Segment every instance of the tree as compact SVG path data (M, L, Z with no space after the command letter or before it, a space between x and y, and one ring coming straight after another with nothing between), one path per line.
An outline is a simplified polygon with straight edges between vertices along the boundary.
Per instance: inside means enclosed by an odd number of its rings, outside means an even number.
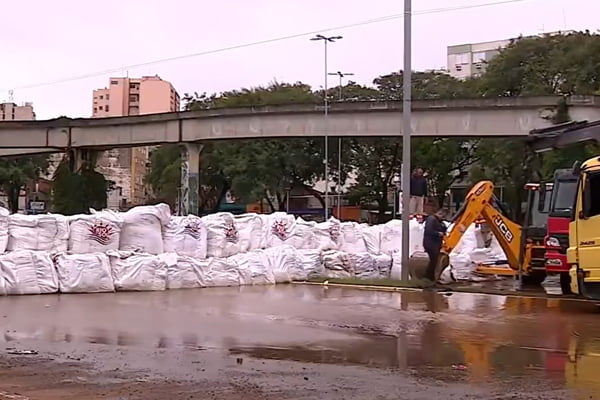
M33 157L22 157L16 158L0 159L0 187L3 193L7 196L9 210L14 213L18 212L20 192L24 189L27 182L38 178L48 167L48 162L46 156L35 156Z
M95 157L83 163L79 170L74 171L72 156L67 154L63 157L54 174L52 185L52 208L54 212L60 213L66 215L71 215L83 213L89 213L90 208L95 209L102 209L107 207L107 192L110 188L109 182L105 179L103 175L95 171Z
M150 157L151 167L148 171L146 178L146 183L150 185L154 198L163 201L168 204L173 208L177 202L181 179L181 151L178 145L170 144L160 146L160 147L152 151Z
M474 97L478 95L476 86L470 81L462 81L452 77L448 74L436 72L416 72L412 74L412 98L417 100L449 99ZM380 99L385 101L396 100L401 100L403 97L403 71L395 72L375 78L373 82L380 94Z

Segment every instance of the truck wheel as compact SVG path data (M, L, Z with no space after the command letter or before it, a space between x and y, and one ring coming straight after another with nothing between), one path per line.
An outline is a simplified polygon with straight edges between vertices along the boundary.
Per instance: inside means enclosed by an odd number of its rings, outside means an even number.
M570 273L561 273L560 276L560 285L562 292L563 295L567 295L572 294L571 288L570 283L571 285L571 278L569 274Z
M527 275L523 275L522 280L523 278L523 283L527 285L539 285L545 280L546 276L545 272L532 272L531 274Z

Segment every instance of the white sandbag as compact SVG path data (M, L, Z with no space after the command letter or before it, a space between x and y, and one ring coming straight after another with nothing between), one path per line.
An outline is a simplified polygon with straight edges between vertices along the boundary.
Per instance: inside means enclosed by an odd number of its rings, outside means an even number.
M112 211L101 211L88 215L78 215L70 217L70 224L68 242L68 252L75 254L83 254L110 251L119 249L120 236L123 223L123 218L118 214Z
M367 252L367 248L364 240L363 233L363 229L367 226L363 226L355 222L343 222L340 227L341 231L341 241L340 250L345 252L352 253L362 253Z
M306 277L305 279L312 277L323 276L324 270L321 260L321 253L319 250L309 249L302 249L297 251L298 262L302 270Z
M368 226L363 229L363 236L367 250L371 254L381 254L381 242L383 229L383 225L374 225L372 226Z
M409 236L410 234L409 248L410 254L414 254L416 252L424 252L423 242L424 236L424 227L425 227L424 223L420 223L415 219L411 219L409 223Z
M439 283L444 284L450 284L457 281L454 275L453 270L451 265L449 265L442 271L438 280Z
M58 232L58 224L56 215L47 214L33 215L13 214L9 216L9 237L7 246L7 250L12 251L18 250L47 251L52 251L56 243Z
M179 256L174 253L164 253L159 256L167 266L167 281L166 285L167 289L182 289L201 288L207 286L207 276L211 259L201 259L185 256Z
M382 229L381 250L382 253L390 255L397 252L397 253L401 254L402 246L402 221L398 219L394 219L385 223ZM413 254L416 252L420 252L424 251L423 247L424 225L420 223L415 219L411 219L409 222L409 254Z
M332 217L328 221L316 224L314 229L315 239L315 246L319 251L332 250L338 250L341 245L341 226L340 221Z
M296 219L296 223L293 241L293 246L297 249L315 249L317 246L317 240L315 230L317 223L313 221L306 221L299 217Z
M466 229L461 238L454 249L452 250L451 254L469 254L475 249L481 247L477 232L478 229L474 223Z
M186 216L172 216L169 222L165 227L163 231L163 249L165 253L175 253L182 256L188 256L203 259L207 257L207 229L201 218L194 215Z
M47 252L37 252L26 250L18 250L0 256L0 270L4 283L4 289L7 294L33 294L56 293L58 290L58 280L53 263Z
M258 214L250 213L234 216L234 221L236 228L239 233L239 244L240 248L239 251L243 253L264 248L265 246L264 240L263 221Z
M401 254L398 250L397 252L392 252L391 256L392 258L392 265L390 273L390 278L396 280L401 280L402 278L402 258Z
M471 259L467 254L457 253L451 253L449 257L450 264L453 268L453 274L457 280L470 280L475 269L476 265L472 263Z
M241 278L239 268L235 260L230 257L228 258L210 258L206 278L206 287L212 287L239 286L241 283Z
M10 213L8 209L0 207L0 254L6 252L9 238L9 217ZM0 295L2 289L0 287Z
M392 256L385 254L380 254L378 255L372 255L375 262L376 267L379 273L379 278L389 278L391 273L392 263Z
M248 253L243 253L230 257L230 261L234 262L239 267L240 281L240 285L255 285L276 284L274 273L270 265L268 257L263 250L256 250Z
M115 290L111 273L110 261L107 255L103 253L92 253L90 254L59 254L53 258L54 260L59 282L60 291L64 293L82 293L105 292L112 292Z
M348 253L334 250L323 251L322 258L325 276L331 278L349 278L354 276L354 272L350 258Z
M294 245L296 230L296 220L294 216L283 212L276 212L269 215L267 219L268 222L266 234L266 247L269 248L285 245Z
M237 254L241 252L240 239L240 235L232 214L223 212L201 217L207 229L207 257L225 258Z
M119 250L124 251L129 251L153 254L158 254L163 253L163 243L162 232L170 221L171 215L169 206L165 204L160 204L149 206L141 206L135 207L123 214L124 221L121 232Z
M355 276L359 278L366 279L375 279L379 278L379 272L376 265L375 261L372 255L368 253L350 253L349 256Z
M110 260L111 272L116 291L160 291L166 289L167 269L167 265L160 257L155 255L118 251L109 251L107 254Z
M276 283L286 283L291 281L295 277L302 279L303 275L302 268L298 261L297 251L293 246L287 245L280 245L280 246L269 248L264 251L266 255L270 266L275 276Z

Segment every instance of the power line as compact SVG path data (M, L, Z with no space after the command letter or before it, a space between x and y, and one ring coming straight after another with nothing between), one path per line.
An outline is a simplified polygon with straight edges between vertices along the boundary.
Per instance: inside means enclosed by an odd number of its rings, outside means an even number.
M169 57L151 61L114 68L56 80L21 86L10 88L22 90L54 85L106 75L122 71L124 69L133 69L152 65L208 55L234 50L278 42L335 30L339 30L374 24L402 18L404 17L404 13L398 13L358 22L306 32L246 43L215 49L208 50L184 55ZM462 10L473 9L530 1L531 0L499 0L499 1L469 5L440 8L417 11L413 12L414 16L442 13ZM5 91L9 89L4 89L0 91Z

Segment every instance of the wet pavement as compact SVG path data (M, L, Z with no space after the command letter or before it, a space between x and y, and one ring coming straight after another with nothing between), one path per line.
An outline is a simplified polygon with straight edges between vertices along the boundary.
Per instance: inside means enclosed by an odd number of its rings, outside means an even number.
M264 287L222 288L158 292L73 295L19 296L0 298L0 391L1 399L246 399L521 399L593 399L600 395L600 313L595 305L582 301L527 297L409 291L387 292L293 284ZM24 350L34 350L34 354L20 354Z

